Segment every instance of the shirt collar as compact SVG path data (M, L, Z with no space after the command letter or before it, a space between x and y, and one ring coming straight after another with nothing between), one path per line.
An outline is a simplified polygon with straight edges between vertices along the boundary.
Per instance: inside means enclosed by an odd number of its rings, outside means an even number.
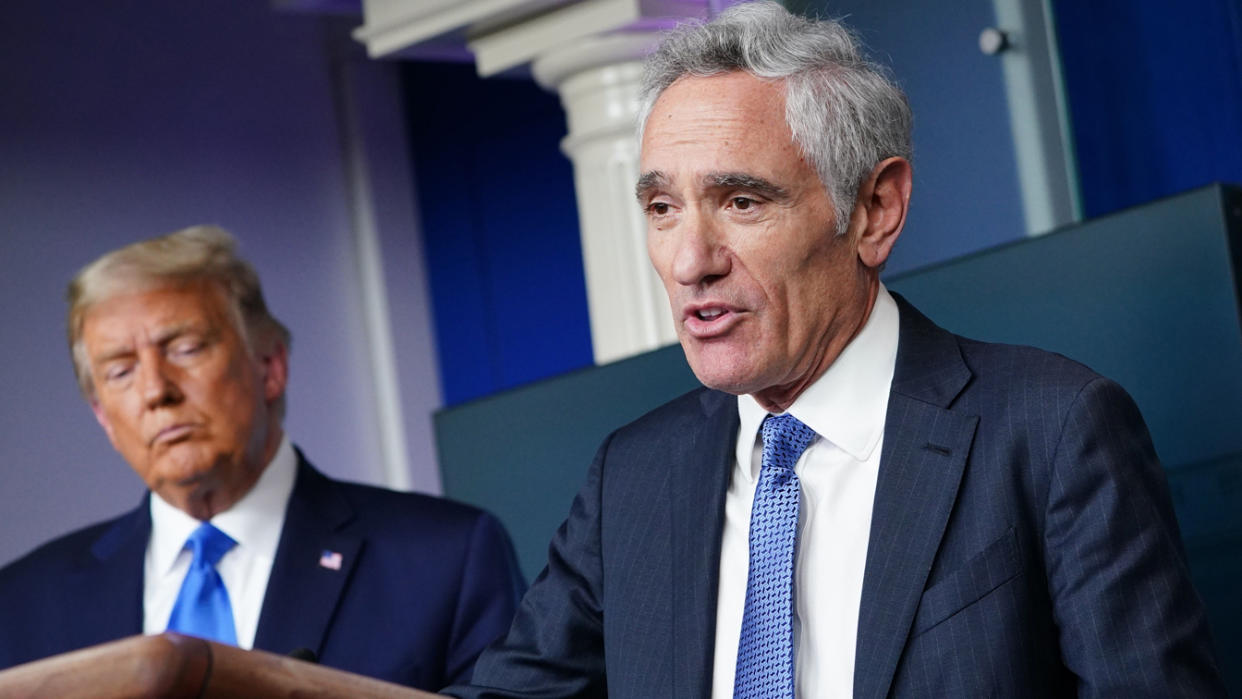
M887 289L881 283L871 312L863 327L822 376L804 390L787 411L822 437L861 462L867 460L881 440L897 352L899 329L898 309ZM751 435L750 439L738 438L737 463L751 466L741 470L752 479L757 478L760 461L753 458L754 448L763 420L768 414L750 394L738 396L740 435Z
M297 456L287 435L285 434L275 455L251 490L230 508L212 518L210 522L237 542L239 547L259 551L276 551L285 510L296 478ZM164 574L171 570L191 533L199 526L200 522L153 492L149 502L152 527L149 547L153 556L154 570Z

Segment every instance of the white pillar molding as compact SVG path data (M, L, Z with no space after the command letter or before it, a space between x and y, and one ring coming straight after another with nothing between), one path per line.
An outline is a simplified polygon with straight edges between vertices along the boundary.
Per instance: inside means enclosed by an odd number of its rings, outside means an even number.
M647 258L645 220L632 192L639 173L639 150L635 132L638 111L641 60L658 42L658 33L646 31L587 37L535 59L532 69L541 86L558 91L567 116L568 134L562 142L562 151L573 161L594 357L597 364L607 363L676 342L665 293Z
M332 65L333 89L339 118L347 193L358 278L361 288L361 304L373 391L385 486L399 490L409 490L412 482L396 355L393 338L375 198L371 177L373 168L366 155L365 130L355 75L349 62L340 61Z
M996 49L1001 60L1027 235L1035 236L1081 220L1081 207L1068 116L1061 76L1050 0L992 0L998 27L1007 41Z
M370 56L416 58L442 52L444 44L461 42L473 54L479 75L494 75L529 63L539 84L560 94L569 129L561 149L573 162L594 357L598 365L677 342L666 297L646 255L645 222L633 196L639 165L635 130L642 59L658 42L660 31L687 17L704 18L724 0L430 0L363 0L365 25L354 32L355 38L367 44Z

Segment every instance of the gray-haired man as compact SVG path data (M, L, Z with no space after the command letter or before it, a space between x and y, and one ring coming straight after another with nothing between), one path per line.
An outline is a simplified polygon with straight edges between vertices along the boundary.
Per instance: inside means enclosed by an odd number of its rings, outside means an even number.
M862 56L849 33L837 23L802 21L770 2L734 7L709 24L674 33L648 61L638 200L648 218L648 250L667 291L681 344L697 377L706 385L614 432L601 448L568 517L553 541L547 568L528 593L509 636L482 656L472 686L450 689L461 697L707 697L1218 696L1223 694L1199 601L1190 583L1165 483L1141 417L1124 390L1080 365L1035 349L972 342L942 330L880 284L879 273L904 225L911 188L910 110L900 90Z

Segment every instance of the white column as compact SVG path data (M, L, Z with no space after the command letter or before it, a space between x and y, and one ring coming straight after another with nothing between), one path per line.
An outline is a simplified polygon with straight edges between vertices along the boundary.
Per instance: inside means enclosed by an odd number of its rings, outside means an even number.
M1027 235L1039 235L1081 219L1081 206L1064 93L1058 61L1055 33L1049 0L992 0L999 28L1006 36L1008 45L998 47L1003 72Z
M532 65L535 78L545 88L558 90L567 116L568 132L561 149L573 162L595 363L607 363L676 342L667 297L647 257L645 220L633 194L639 171L639 150L635 130L639 101L640 60L659 40L654 31L586 37L537 58Z
M430 55L465 38L465 47L474 54L480 75L494 75L529 62L538 83L560 94L570 128L561 148L574 165L591 330L596 363L607 363L676 342L666 296L647 260L645 241L645 224L632 193L638 174L638 147L634 137L642 59L659 41L659 32L686 18L702 18L736 0L418 0L363 0L366 23L354 33L373 57Z
M365 125L362 117L355 66L346 61L333 64L333 89L338 111L354 249L361 288L361 302L375 405L376 424L383 463L384 485L397 490L409 490L412 482L397 366L383 265L379 228L371 179L372 165L366 157Z

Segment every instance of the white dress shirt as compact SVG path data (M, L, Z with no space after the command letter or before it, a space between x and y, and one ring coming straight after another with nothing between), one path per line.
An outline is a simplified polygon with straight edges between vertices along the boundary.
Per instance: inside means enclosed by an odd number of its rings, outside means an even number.
M866 325L825 373L798 397L787 411L819 434L794 466L801 484L798 548L795 563L794 640L796 696L808 699L852 696L856 641L862 586L887 405L897 352L899 326L897 305L882 284ZM716 636L712 699L731 699L748 576L750 515L761 465L762 442L759 428L767 414L749 394L737 397L740 423L735 462L726 499L719 577Z
M285 435L274 457L252 489L230 508L212 518L211 523L238 543L221 558L216 567L227 590L233 612L238 647L252 649L266 590L284 521L286 508L296 478L297 458L289 439ZM184 547L186 539L200 525L199 521L152 493L150 508L152 527L144 564L144 633L155 634L165 630L184 578L192 559L192 552Z

